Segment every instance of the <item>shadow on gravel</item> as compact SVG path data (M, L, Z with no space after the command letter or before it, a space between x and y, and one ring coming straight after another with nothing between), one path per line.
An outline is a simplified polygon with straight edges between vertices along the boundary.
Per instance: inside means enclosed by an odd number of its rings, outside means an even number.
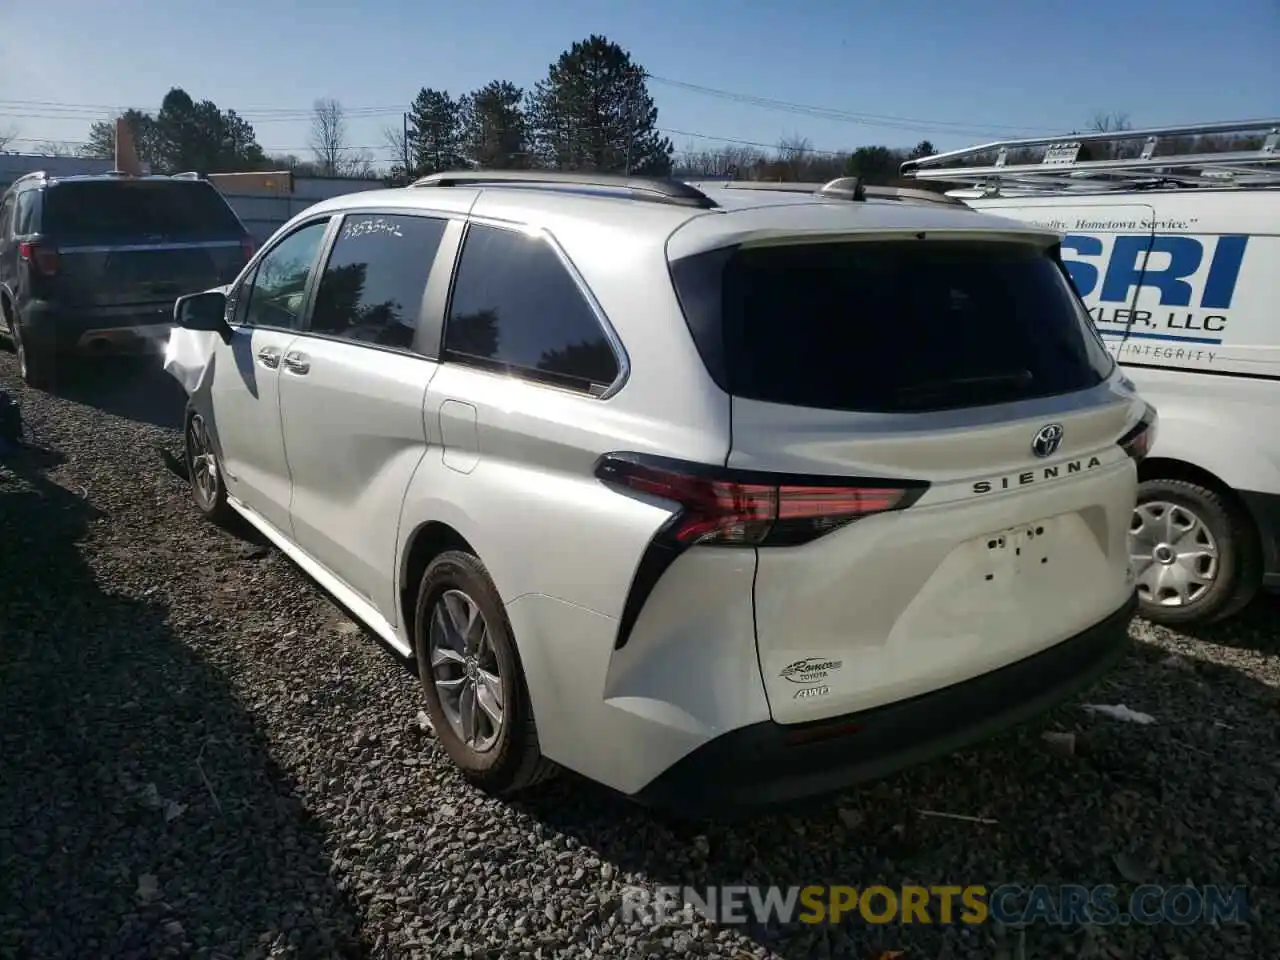
M107 357L79 361L53 392L64 399L130 420L181 431L187 397L178 381L163 370L159 357Z
M742 822L681 822L668 820L575 777L555 781L520 804L527 813L576 840L623 873L641 874L649 884L705 888L710 885L885 885L897 890L904 884L1115 884L1123 901L1139 883L1247 885L1254 909L1265 919L1280 908L1280 846L1273 823L1280 822L1280 703L1276 691L1229 667L1169 655L1167 650L1140 642L1122 665L1079 700L985 745L899 774L802 811L794 808ZM884 950L907 949L910 957L967 956L999 957L1128 956L1280 956L1280 941L1254 917L1254 925L1117 927L1095 929L1091 949L1117 952L1082 953L1086 934L1078 925L1056 930L1047 923L1031 924L1022 947L998 927L871 925L855 915L835 927L752 923L744 931L759 944L796 960L833 956L866 957ZM1157 718L1151 726L1118 722L1083 712L1081 703L1126 704ZM1049 749L1039 734L1048 729L1075 734L1069 754ZM677 918L667 936L692 929Z
M1205 626L1180 628L1179 633L1203 642L1265 653L1280 653L1280 594L1264 594L1258 596L1246 609L1227 621Z
M0 834L0 957L262 957L288 947L301 956L364 956L355 909L333 885L319 825L309 821L291 782L272 761L258 733L222 677L170 635L164 605L114 594L110 583L96 582L79 545L101 517L85 500L52 482L46 474L57 462L27 451L0 460Z

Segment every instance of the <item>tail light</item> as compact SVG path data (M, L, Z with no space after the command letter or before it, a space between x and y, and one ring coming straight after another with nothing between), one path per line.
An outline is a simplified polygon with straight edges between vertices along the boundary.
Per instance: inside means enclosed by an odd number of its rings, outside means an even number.
M1158 415L1155 408L1149 405L1146 411L1138 424L1121 437L1118 443L1132 459L1139 463L1149 455L1157 434Z
M775 547L800 545L869 515L909 507L929 488L927 482L790 476L727 469L631 453L613 453L600 458L594 474L605 484L624 492L646 495L677 503L680 508L655 535L638 563L619 621L615 650L625 646L646 602L665 571L687 548L697 545Z
M38 273L48 276L56 275L58 268L58 252L56 248L29 241L24 241L19 244L19 255L22 260L31 264Z
M682 507L663 530L665 540L681 548L697 545L780 546L802 544L866 516L906 507L922 495L928 484L905 481L853 480L842 478L794 478L716 468L631 454L611 454L600 459L595 476L611 486L676 502Z

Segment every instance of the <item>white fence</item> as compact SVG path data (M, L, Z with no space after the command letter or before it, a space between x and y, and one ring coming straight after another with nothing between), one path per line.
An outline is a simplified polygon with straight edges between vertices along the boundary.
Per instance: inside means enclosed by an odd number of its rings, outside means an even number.
M224 196L258 243L262 243L277 229L294 216L321 200L336 196L385 188L380 180L357 180L345 178L316 178L294 177L292 194L224 192Z

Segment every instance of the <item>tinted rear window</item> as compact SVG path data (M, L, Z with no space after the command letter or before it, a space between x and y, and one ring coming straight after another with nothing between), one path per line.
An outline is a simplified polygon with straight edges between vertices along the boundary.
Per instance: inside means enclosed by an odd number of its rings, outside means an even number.
M101 238L160 236L167 238L184 238L243 233L242 225L213 185L200 181L148 182L125 182L95 181L78 183L61 183L48 189L45 204L44 231Z
M910 412L982 405L1071 392L1096 385L1109 374L1113 361L1094 331L1086 311L1050 252L1020 242L903 241L802 244L740 249L677 264L672 271L694 336L713 375L733 395L762 401L815 408L872 412Z

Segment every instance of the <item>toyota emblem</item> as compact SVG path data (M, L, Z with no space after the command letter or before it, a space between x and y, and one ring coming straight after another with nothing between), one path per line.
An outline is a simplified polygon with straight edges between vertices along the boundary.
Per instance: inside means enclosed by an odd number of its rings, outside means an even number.
M1037 457L1044 458L1051 456L1059 449L1064 433L1064 427L1058 423L1052 423L1042 427L1035 435L1031 444L1032 451Z

